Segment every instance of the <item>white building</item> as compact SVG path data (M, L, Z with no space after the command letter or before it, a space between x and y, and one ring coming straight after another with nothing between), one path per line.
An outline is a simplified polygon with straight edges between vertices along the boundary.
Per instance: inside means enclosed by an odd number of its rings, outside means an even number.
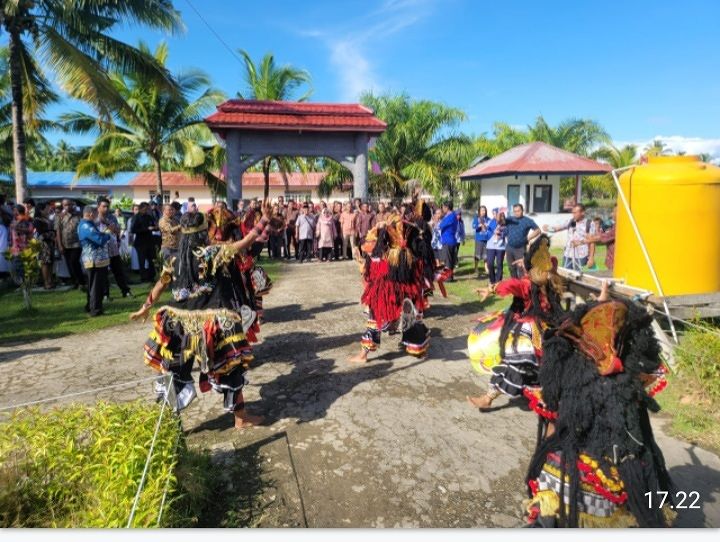
M560 197L560 179L564 177L575 177L576 183L575 201L581 201L581 176L603 174L611 171L609 166L541 142L535 142L515 147L490 159L481 162L460 175L463 181L480 183L480 205L485 205L490 213L494 207L507 214L512 213L513 204L521 204L527 214L541 227L545 225L557 225L570 219L568 214L562 212ZM558 235L558 242L563 243L562 235Z

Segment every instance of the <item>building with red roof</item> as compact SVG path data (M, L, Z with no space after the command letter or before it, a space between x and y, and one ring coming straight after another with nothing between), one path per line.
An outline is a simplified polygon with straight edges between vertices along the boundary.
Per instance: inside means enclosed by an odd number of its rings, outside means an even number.
M102 179L90 177L76 178L74 172L29 172L29 191L32 196L43 198L84 197L93 199L101 195L119 199L123 197L130 197L137 203L148 200L156 195L156 172L119 172L108 179ZM278 172L270 172L270 197L274 200L281 196L288 200L304 201L308 199L315 201L320 200L318 189L326 173L322 172L293 172L285 176ZM201 207L211 205L214 200L211 190L204 182L203 178L192 176L184 172L171 171L163 173L164 201L177 200L183 202L192 196ZM244 172L243 177L243 191L245 199L262 198L264 190L264 176L262 172ZM350 187L344 192L334 191L327 200L348 200Z
M576 198L580 202L581 176L604 174L611 170L610 166L572 153L542 142L534 142L517 146L497 156L480 162L461 174L460 178L464 181L481 183L481 203L489 209L498 208L506 212L516 203L521 203L528 214L545 214L561 212L559 197L561 177L575 177L577 182Z

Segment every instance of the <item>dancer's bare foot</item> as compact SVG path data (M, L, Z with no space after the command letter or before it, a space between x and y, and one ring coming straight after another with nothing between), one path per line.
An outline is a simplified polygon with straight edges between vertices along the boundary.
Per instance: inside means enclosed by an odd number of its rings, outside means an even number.
M610 288L610 281L606 280L603 280L602 282L600 295L598 296L597 300L601 302L608 301L610 298L609 290Z
M362 352L348 358L348 362L355 363L367 363L368 361L368 353L363 348Z
M492 401L496 398L488 394L478 397L472 397L468 396L467 399L472 406L481 410L485 410L491 407Z
M264 421L264 416L253 415L249 414L245 409L242 410L236 411L234 412L235 422L235 428L238 429L244 429L244 428L262 425Z

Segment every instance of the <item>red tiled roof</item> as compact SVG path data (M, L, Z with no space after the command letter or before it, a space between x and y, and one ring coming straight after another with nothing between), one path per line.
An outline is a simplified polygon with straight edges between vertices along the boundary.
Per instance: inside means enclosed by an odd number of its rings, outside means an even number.
M163 187L203 186L204 182L201 177L192 177L188 174L183 172L162 172ZM146 186L155 187L157 184L157 176L155 172L141 172L129 182L129 186Z
M612 170L611 166L583 157L542 142L534 142L527 144L520 145L488 160L480 163L461 174L460 177L464 179L477 179L510 175L555 174L566 175L586 175L607 173Z
M204 180L200 177L192 177L188 174L183 172L163 172L163 187L169 189L177 187L204 186ZM306 174L299 172L288 173L288 187L293 188L316 188L325 176L326 172L310 172ZM157 183L156 174L152 172L141 172L128 183L132 186L140 186L155 187ZM243 187L264 187L264 176L262 172L244 172L243 177ZM283 177L279 172L270 172L270 187L286 186Z
M327 173L321 172L312 172L305 174L298 172L288 173L288 185L292 188L301 188L305 187L312 188L318 187L321 181ZM244 172L242 182L243 187L260 187L264 186L264 176L262 172ZM270 186L284 186L284 180L282 175L278 172L270 172Z
M351 131L375 133L383 133L388 125L375 117L372 110L360 104L345 104L275 101L237 100L233 99L219 105L216 112L204 120L212 130L235 128L250 130L293 130L316 131Z

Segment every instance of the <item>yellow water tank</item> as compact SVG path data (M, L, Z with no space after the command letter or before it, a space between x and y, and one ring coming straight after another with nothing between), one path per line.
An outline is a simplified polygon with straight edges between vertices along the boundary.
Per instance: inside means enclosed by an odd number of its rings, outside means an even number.
M665 296L671 296L720 292L720 168L700 161L697 156L650 156L648 162L624 172L619 180L647 249ZM618 200L614 277L624 279L626 284L657 293L657 289L624 206Z

